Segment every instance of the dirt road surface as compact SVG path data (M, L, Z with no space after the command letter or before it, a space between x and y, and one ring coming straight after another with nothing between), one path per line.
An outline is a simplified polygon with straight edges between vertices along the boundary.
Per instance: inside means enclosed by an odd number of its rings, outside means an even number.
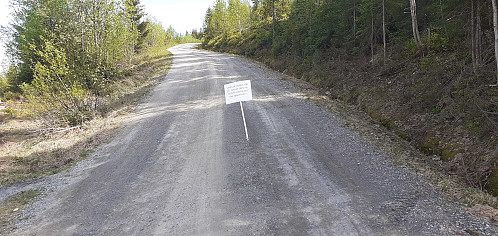
M278 74L240 58L209 52L194 50L191 43L170 48L174 56L173 66L164 80L137 109L133 119L122 128L114 141L102 147L88 159L72 169L54 177L46 197L34 205L16 234L23 235L447 235L480 233L490 235L497 234L497 227L475 219L462 212L460 207L447 203L420 177L408 170L391 164L382 151L347 128L339 117L316 106L288 81L281 79ZM246 141L239 103L225 105L223 84L251 79L254 100L243 102L250 141Z

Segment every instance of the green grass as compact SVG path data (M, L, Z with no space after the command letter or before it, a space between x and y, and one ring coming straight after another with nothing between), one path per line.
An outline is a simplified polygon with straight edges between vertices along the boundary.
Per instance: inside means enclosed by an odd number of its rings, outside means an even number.
M23 210L27 208L29 204L35 201L42 193L40 190L28 190L30 191L25 191L17 194L6 199L0 206L0 234L7 234L14 228L14 224L16 220L21 216Z

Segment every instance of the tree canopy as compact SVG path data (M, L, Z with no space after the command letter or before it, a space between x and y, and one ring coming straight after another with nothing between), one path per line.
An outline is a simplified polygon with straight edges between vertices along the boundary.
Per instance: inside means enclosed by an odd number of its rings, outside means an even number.
M146 52L151 48L181 43L194 40L191 36L187 39L179 35L171 28L166 30L158 23L147 17L139 0L12 0L13 20L10 29L11 40L8 44L10 55L14 62L7 76L10 84L9 90L23 94L41 117L47 118L60 122L75 125L91 118L97 109L113 91L110 85L121 78L120 73L132 64L135 57Z

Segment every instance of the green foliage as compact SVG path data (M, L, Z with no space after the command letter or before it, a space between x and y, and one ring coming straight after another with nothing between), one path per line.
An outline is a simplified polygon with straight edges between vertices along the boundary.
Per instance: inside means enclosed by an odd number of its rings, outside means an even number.
M0 75L0 99L3 98L5 93L10 89L10 85L8 81L4 76Z
M217 47L220 45L215 38L221 35L229 40L233 40L232 34L242 36L242 33L246 33L251 25L250 10L250 5L248 1L244 0L230 0L227 2L223 0L216 0L213 7L207 10L204 22L204 36L202 41L206 45L208 44ZM233 45L233 42L226 45ZM243 40L241 36L239 40Z
M8 107L5 109L0 111L2 112L10 115L13 116L15 115L15 109L12 108L12 107Z
M420 49L417 45L414 39L411 39L407 41L404 46L404 54L408 57L415 57L418 53Z
M137 41L134 48L136 52L142 50L145 46L145 40L151 31L149 25L151 21L145 20L141 20L145 15L143 8L140 4L140 0L123 0L124 5L125 7L125 11L127 15L131 22L131 28L134 30L138 30L138 36Z
M436 66L438 65L438 58L436 57L425 57L420 59L419 66L420 70L424 72L428 72Z
M430 36L429 43L428 41L429 48L431 51L438 52L443 52L448 50L449 48L450 47L448 38L447 38L442 35L438 33L432 33Z
M42 194L40 190L27 190L29 191L24 191L10 197L5 200L6 203L9 204L13 204L16 206L23 207L34 201L34 199L41 195Z
M72 72L67 61L66 53L57 48L50 41L45 41L45 45L41 48L37 48L32 44L33 49L41 60L37 62L34 68L34 78L31 84L24 84L22 87L24 95L28 98L30 107L41 116L48 116L53 120L71 125L81 124L82 122L91 118L89 106L90 93Z
M224 39L232 40L232 35L239 31L244 42L237 47L230 50L244 52L256 47L265 47L266 41L259 41L247 40L248 38L255 39L257 36L271 34L271 47L273 57L282 51L304 59L313 55L316 50L340 49L350 54L368 55L372 53L380 53L379 46L383 44L383 1L377 0L342 0L326 1L304 0L291 1L287 0L262 0L254 1L248 18L247 13L248 6L244 6L247 2L216 0L211 8L207 9L204 25L204 36L203 43L205 47L225 45L233 45L233 43L217 42L211 41L224 33ZM409 2L405 0L385 1L385 15L386 37L388 46L396 44L406 47L408 56L426 55L428 50L434 52L443 52L455 47L460 47L465 40L448 40L453 37L464 38L468 35L462 29L461 25L468 25L468 19L462 14L453 14L457 12L469 12L469 4L454 0L440 1L418 1L419 22L419 29L424 39L424 48L420 48L412 42L411 19L405 12L409 7ZM480 3L478 14L481 22L489 19L489 6ZM242 31L237 26L241 19L249 24L243 23ZM483 29L490 29L489 23L481 23ZM238 7L242 7L245 11L234 11Z
M490 176L489 182L489 186L488 184L487 189L492 195L497 196L498 196L498 171L495 171L491 177Z
M149 19L144 19L145 14L139 0L116 0L96 1L74 0L13 0L14 20L11 26L12 41L8 44L11 57L19 63L12 66L7 75L10 91L0 91L4 94L22 92L29 105L40 117L59 124L77 125L93 117L100 106L104 105L112 93L112 84L119 80L120 71L126 70L134 58L150 49L182 42L194 41L191 36L185 37L178 36L171 27L167 32L158 24Z
M200 43L201 41L201 40L196 38L191 34L187 32L186 35L182 36L178 36L175 38L175 42L178 44L189 43Z

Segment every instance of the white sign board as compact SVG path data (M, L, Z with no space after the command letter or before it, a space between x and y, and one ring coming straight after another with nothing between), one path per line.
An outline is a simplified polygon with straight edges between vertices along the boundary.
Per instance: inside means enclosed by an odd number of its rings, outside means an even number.
M225 92L226 104L229 104L244 101L252 100L252 95L251 84L250 80L244 80L246 81L241 81L228 84L225 84L224 87Z

